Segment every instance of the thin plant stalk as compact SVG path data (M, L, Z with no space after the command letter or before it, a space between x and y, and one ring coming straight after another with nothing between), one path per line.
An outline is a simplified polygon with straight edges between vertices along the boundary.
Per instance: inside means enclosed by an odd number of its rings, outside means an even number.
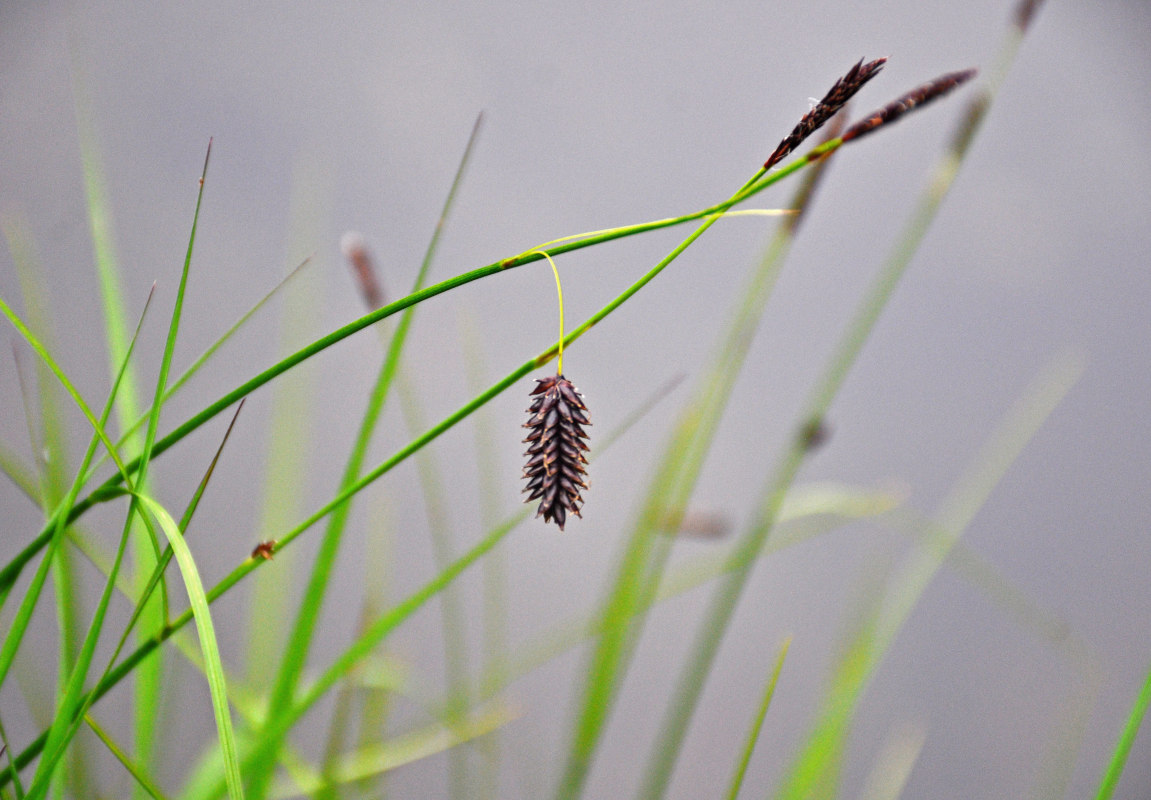
M680 748L715 657L751 571L774 523L789 487L793 484L809 447L808 431L818 429L847 375L927 231L955 177L988 102L982 98L965 117L954 140L938 163L927 186L885 266L876 278L805 405L802 424L785 451L773 478L768 482L752 525L739 543L732 570L715 590L679 679L639 796L650 800L664 796Z
M1096 800L1108 800L1112 796L1121 776L1134 742L1151 701L1151 668L1149 668L1139 693L1129 713L1123 729L1117 742L1096 794Z
M83 82L81 67L74 62L72 72L77 124L91 238L99 284L110 371L114 371L123 358L130 327L125 305L122 275L114 239L114 226L90 96ZM161 656L144 663L135 677L133 711L135 754L141 763L150 763L154 754L164 666ZM118 444L127 455L133 456L142 452L143 438L128 427L138 415L141 402L134 366L128 364L116 413L120 429L126 431ZM152 531L133 524L130 530L132 561L135 567L135 578L141 582L157 561L158 543ZM161 629L168 615L167 591L163 585L161 593L145 610L141 622L142 634L151 635ZM135 481L140 490L146 490L146 484ZM142 800L143 792L135 791L137 799Z
M611 701L612 686L618 685L630 659L630 641L635 642L642 620L641 608L649 607L659 583L673 539L659 536L660 530L679 528L727 402L749 348L760 316L773 288L801 214L826 160L822 160L819 168L809 171L791 206L798 212L780 227L746 288L741 293L742 303L718 348L721 356L702 383L698 396L683 410L674 433L659 461L660 467L649 488L646 502L633 532L609 599L605 601L603 631L586 687L576 738L557 797L577 796ZM739 191L756 182L764 172L763 167Z
M770 705L791 641L791 637L787 637L782 645L774 667L766 683L761 701L745 742L744 748L738 761L726 796L728 800L736 800L738 796Z
M269 703L269 722L289 707L307 660L307 656L331 578L331 574L351 509L351 494L347 501L334 508L312 565L312 569L277 675ZM345 490L355 483L360 474L367 450L400 362L400 358L412 321L413 308L404 312L380 370L341 479L340 489ZM426 280L445 221L450 211L479 130L481 118L477 118L416 279L414 291L418 292ZM275 758L259 764L249 776L252 798L262 798L269 783Z
M29 794L35 797L37 783L42 781L46 791L47 778L52 774L58 753L62 752L71 737L66 735L74 719L83 715L75 712L84 702L83 689L96 645L101 633L107 607L114 591L115 581L131 532L132 522L138 511L134 498L130 504L119 546L111 570L76 663L69 678L68 687L48 737L45 758L41 760ZM140 465L135 477L137 486L146 480L147 469L158 426L160 404L175 347L199 218L211 146L210 141L205 158L189 240L159 373L152 410L141 456ZM120 368L126 372L127 358ZM157 550L154 562L159 560L160 554ZM93 451L90 447L88 461Z

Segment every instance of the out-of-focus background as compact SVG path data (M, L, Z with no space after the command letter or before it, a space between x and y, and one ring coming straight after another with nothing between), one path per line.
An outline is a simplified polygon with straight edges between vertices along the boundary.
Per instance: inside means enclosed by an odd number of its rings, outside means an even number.
M30 234L46 276L58 358L96 408L109 386L81 162L80 117L87 120L99 151L128 307L135 313L158 282L139 357L142 382L152 384L185 249L205 145L215 137L176 365L181 370L304 257L313 258L295 293L263 310L170 405L163 431L295 347L362 314L362 304L338 246L345 230L362 231L392 299L411 286L477 112L484 128L433 267L436 281L564 235L683 213L724 199L748 177L816 99L860 57L890 56L888 67L853 103L858 115L947 70L992 65L1008 29L1013 2L886 2L463 4L4 3L0 10L0 214ZM830 413L831 439L805 466L799 482L833 481L898 491L911 507L932 512L1038 374L1082 359L1082 375L965 532L965 547L1086 643L1100 672L1096 695L1061 649L1018 621L959 569L945 569L933 583L875 678L857 717L843 793L854 798L885 740L906 724L927 734L906 797L1022 797L1043 780L1045 750L1082 697L1093 702L1071 778L1072 797L1093 790L1151 659L1151 269L1151 149L1151 7L1145 1L1052 2L1042 8L949 198ZM586 395L600 436L674 375L689 379L596 464L584 514L563 533L534 520L505 541L512 645L597 602L677 407L710 359L724 318L775 223L758 217L721 221L641 294L569 349L564 369ZM771 301L692 506L741 529L794 426L804 397L894 241L964 105L960 94L840 152L832 164ZM672 797L713 797L727 779L765 675L785 634L795 637L748 779L755 796L774 786L808 728L855 596L914 546L884 523L857 524L775 554L755 572L706 690L672 785ZM288 458L309 477L310 493L282 512L291 525L332 495L379 360L380 340L368 330L320 355L294 376L298 437L271 457L266 439L277 383L252 396L195 523L194 549L209 584L247 556L259 536L266 457ZM542 262L469 285L418 307L406 364L429 424L475 395L468 360L492 382L555 340L557 306L551 273ZM357 505L315 664L350 640L364 581L402 598L434 571L414 469L408 464ZM593 768L588 797L630 795L709 590L702 588L654 612ZM551 790L561 768L586 650L571 651L511 687L519 718L503 731L503 796L533 797ZM524 385L488 407L499 458L481 465L501 494L481 498L472 426L463 425L436 442L457 549L479 538L483 503L507 513L519 500ZM663 256L687 232L677 228L561 257L569 327L587 317ZM223 432L221 419L154 464L157 493L180 509ZM439 613L432 606L389 642L433 698L442 682ZM191 677L169 702L182 728L166 732L163 780L176 787L185 774L170 754L213 729L206 691ZM0 484L0 558L8 559L39 528L39 512L8 483ZM258 685L260 666L244 663L247 588L218 605L225 661ZM0 358L0 438L31 458L16 365ZM445 785L442 755L397 770L389 781L396 797L434 796ZM1137 741L1119 795L1139 798L1151 790L1151 746L1146 732ZM0 695L7 735L24 742L39 729L12 685ZM371 456L374 464L408 440L402 417L392 407ZM11 254L0 253L0 297L22 308ZM109 696L100 716L126 738L128 698ZM383 570L369 539L385 524L393 531L392 566ZM302 572L318 536L306 535L281 567ZM297 741L313 752L324 737L326 715ZM786 205L787 184L754 200L755 207ZM35 357L7 330L26 372ZM464 576L465 597L479 597L479 575ZM685 540L680 556L718 545ZM52 660L51 636L34 645Z

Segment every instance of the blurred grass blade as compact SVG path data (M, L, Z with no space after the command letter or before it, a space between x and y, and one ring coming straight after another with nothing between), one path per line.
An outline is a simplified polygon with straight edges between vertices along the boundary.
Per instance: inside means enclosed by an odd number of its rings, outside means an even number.
M16 361L26 419L40 483L38 492L44 517L50 520L54 509L67 495L71 483L69 435L59 392L50 370L42 359L37 361L35 370L38 402L33 400L32 382L23 379L17 346L13 341L13 356ZM59 547L59 534L54 532L55 542L47 561L33 578L30 597L24 597L23 610L30 611L38 602L45 577L50 571L55 602L57 651L56 668L56 699L58 703L81 644L81 606L77 591L78 583L73 556L67 549ZM52 309L46 272L35 251L34 243L26 222L20 218L3 218L2 223L19 281L30 329L37 331L47 351L54 350ZM87 772L85 753L81 747L71 751L68 788L79 797L83 796ZM16 634L7 641L18 646L29 619L18 615ZM0 588L0 604L6 601L10 587ZM39 425L35 421L34 407L38 407Z
M1151 701L1151 668L1149 668L1140 691L1129 713L1123 730L1120 735L1096 795L1096 800L1110 800L1122 774L1132 747Z
M895 732L886 743L876 761L861 794L861 800L897 800L903 793L908 780L921 752L926 739L926 730L921 727L905 725Z
M2 751L7 763L5 771L11 778L17 800L23 800L25 795L22 783L19 778L18 770L13 759L13 752L7 734L5 727L0 722L0 742L2 742Z
M876 646L876 627L879 616L881 596L876 587L864 587L859 593L858 600L850 606L855 620L850 624L839 658L834 663L830 686L822 703L816 724L788 771L776 797L780 800L829 800L838 796L841 771L858 698L868 680Z
M772 529L781 504L802 465L809 442L805 432L819 429L829 408L926 233L953 181L990 103L991 91L987 89L969 106L949 146L939 159L912 215L884 267L876 277L807 401L800 429L779 463L774 477L767 483L754 523L741 540L737 565L716 590L680 677L668 716L675 721L663 727L640 795L651 800L663 796L683 738L723 638L756 559ZM1001 69L1006 70L1011 61L1005 61Z
M141 788L151 797L155 800L166 800L165 796L150 778L145 774L140 766L132 761L130 757L124 751L90 715L85 715L85 722L133 778L137 786Z
M676 531L681 527L688 505L759 324L792 243L798 225L828 160L824 159L807 173L790 205L798 213L779 226L739 295L729 326L716 346L717 355L693 398L678 419L676 429L660 461L661 469L649 488L645 508L632 540L636 548L649 547L638 593L631 609L623 608L613 623L605 627L604 636L610 640L619 636L623 625L632 629L627 635L636 637L643 618L640 609L650 605L651 599L657 590L671 546L671 538L656 541L654 547L642 544L662 530ZM656 797L670 778L669 760L673 760L681 733L674 729L675 720L667 719L660 730L667 736L656 743L642 791ZM601 682L614 681L626 672L629 654L613 665L605 663L595 672ZM841 126L835 122L829 132L834 136Z
M165 403L200 371L221 347L229 341L263 306L293 283L293 279L300 275L313 262L310 256L300 263L266 294L252 306L226 331L218 338L179 376L165 390L162 402ZM121 437L121 444L148 421L152 409L135 419Z
M783 644L772 672L767 680L761 702L748 734L743 751L735 769L727 795L728 800L735 800L738 796L768 710L791 642L791 637L787 637Z
M890 645L931 581L942 567L953 546L1043 424L1055 410L1082 374L1085 365L1082 357L1074 353L1063 353L1044 366L1001 421L945 499L935 517L942 529L949 534L947 540L936 540L933 546L919 548L901 571L896 581L899 590L894 592L879 631L882 652Z
M795 763L779 796L786 799L831 796L851 719L872 677L927 586L941 567L950 550L949 546L922 548L891 581L886 595L889 599L866 626L866 637L859 635L849 653L851 663L841 664L839 674L824 704L825 709L801 756ZM1043 370L991 437L980 455L943 505L953 523L968 523L987 499L991 491L1078 376L1081 366L1063 357ZM963 528L951 528L951 542L956 541Z
M37 506L43 508L45 505L37 479L32 469L25 465L19 455L0 442L0 471L24 494Z
M252 543L272 540L307 512L309 484L315 481L312 460L314 426L300 423L315 416L319 399L317 369L310 363L283 377L270 394L269 418L264 435L266 453L258 515ZM246 613L245 674L248 685L260 691L271 691L277 678L276 659L291 659L284 646L293 634L290 614L266 615L265 608L282 606L286 598L294 598L302 580L294 551L278 555L274 569L264 570L254 577ZM290 235L286 250L292 254L312 249L324 234L320 223L328 214L332 201L325 172L312 158L300 156L294 161L288 211ZM285 293L277 315L277 354L280 358L306 344L320 324L320 310L316 299L323 294L326 274L314 272ZM248 794L258 800L261 796L259 769L246 772Z
M90 233L99 285L110 372L114 372L123 361L130 329L123 289L123 281L115 246L113 218L91 97L84 83L83 66L74 61L71 69L77 128L83 172ZM136 677L134 705L136 756L144 763L150 762L155 738L155 718L159 705L163 665L159 656L143 665ZM122 393L117 406L117 418L120 430L125 432L118 445L130 458L141 452L142 442L129 425L139 415L140 402L138 384L134 369L130 364L124 375ZM157 543L153 532L133 526L131 536L132 562L138 579L148 572L156 562ZM166 591L161 600L150 605L145 614L145 625L149 634L162 629L166 614ZM137 487L146 491L146 484L137 480Z
M270 796L277 800L307 795L318 795L327 788L336 789L339 785L359 781L452 749L490 733L515 719L517 715L504 708L496 708L452 725L435 724L388 740L380 745L355 751L342 758L336 766L333 784L326 786L320 775L315 775L304 781L285 782L274 787Z
M55 718L45 740L45 754L37 768L29 794L35 797L46 795L57 764L64 755L77 729L70 723L81 714L76 711L84 704L83 689L89 667L94 654L128 541L133 512L129 510L114 560L107 577L105 587L79 651L69 665L70 671L65 680L66 686L59 700ZM107 420L113 407L152 297L151 292L115 378L112 388L98 424L100 431ZM93 436L63 505L66 509L75 501L98 444L98 436ZM58 518L49 555L62 538L66 519L62 514ZM37 586L35 593L29 591L24 600L34 603L39 591ZM69 776L74 780L78 777L73 771L76 767L75 759L68 770ZM113 458L120 459L112 450Z
M679 525L669 521L668 495L680 502L672 506L671 514L682 513L697 474L680 466L694 463L683 455L695 440L699 416L689 413L676 431L668 451L674 456L660 462L661 466L651 484L644 506L602 607L604 625L586 672L587 677L579 696L568 755L555 795L558 800L569 800L580 795L624 671L630 660L631 647L636 637L636 612L654 589L670 546L670 538L657 539L657 531L666 527L674 529ZM720 218L713 216L708 218L626 292L600 313L606 315L663 270ZM740 193L763 176L766 170L761 167L728 202L733 204ZM581 334L601 315L597 315L574 331L569 340ZM774 174L782 177L786 170Z
M482 577L482 662L479 692L481 696L492 696L494 686L501 685L507 670L508 638L507 558L505 548L497 548L481 563ZM480 519L484 530L492 529L499 522L502 491L499 480L498 453L491 408L477 410L473 425L480 498ZM498 731L482 738L478 746L481 750L480 771L474 782L472 795L478 800L495 800L498 796L501 767L501 736ZM459 318L459 336L463 346L465 371L469 390L477 393L485 383L486 362L475 318L465 311Z
M331 574L351 509L353 497L349 495L346 501L334 508L312 565L312 569L276 678L269 705L269 721L290 706L307 659L314 633L331 579ZM414 309L409 307L404 312L387 352L360 424L356 439L345 466L339 489L344 491L354 484L360 475L368 448L399 365ZM478 135L481 118L477 118L416 279L413 292L418 292L426 280L441 233ZM264 795L276 758L255 765L249 776L252 797L258 800Z
M510 524L495 529L458 559L414 593L372 622L362 634L296 699L291 707L278 716L269 716L269 723L262 731L261 737L252 743L252 750L244 757L245 766L273 758L287 732L335 686L342 680L389 635L466 570L499 543L515 526ZM218 789L203 796L218 797Z
M20 606L0 648L0 685L3 685L39 598L43 584L66 526L64 513L58 513L54 520L49 548L21 602ZM102 438L106 445L110 442L102 430L114 405L123 375L147 310L146 305L99 420L90 417L95 431L76 476L63 499L61 508L68 508L74 502L81 488L83 476ZM39 342L34 338L23 324L11 312L1 298L0 305L26 337L56 376L68 387L78 401L84 403L64 374Z
M225 764L225 777L228 793L232 800L241 800L244 796L235 736L228 703L225 677L214 627L204 590L195 561L178 526L165 509L149 497L137 493L136 498L156 520L167 537L182 575L195 621L203 655L216 723L220 748Z
M485 683L479 695L481 699L488 699L508 685L564 653L576 648L602 631L604 621L601 614L576 616L561 622L518 648L516 660L507 663L502 680ZM792 525L797 532L775 537L764 550L764 555L781 550L837 528L852 520L886 512L894 504L894 500L885 495L873 495L869 504L864 493L845 494L842 509L837 512L832 506L817 512L804 500L794 516L789 513L781 516L781 534L786 534ZM653 606L706 584L728 573L734 566L730 551L698 556L672 568L666 573L657 593L644 605L636 609L638 613L643 613ZM825 489L819 489L821 495L827 494Z

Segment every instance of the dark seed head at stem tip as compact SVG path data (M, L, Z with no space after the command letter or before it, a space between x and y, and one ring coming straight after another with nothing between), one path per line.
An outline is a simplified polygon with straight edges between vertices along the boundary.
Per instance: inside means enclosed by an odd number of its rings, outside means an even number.
M864 64L862 59L834 84L826 94L808 113L804 115L789 135L782 140L764 165L764 169L769 169L784 158L839 111L869 80L877 75L887 61L885 57Z
M943 75L914 89L860 121L854 124L843 134L842 139L844 143L860 138L883 125L893 123L905 114L934 100L950 92L976 75L977 70L969 69Z
M587 437L584 426L591 425L582 395L562 374L539 379L530 394L534 398L527 410L530 416L524 427L530 430L524 442L530 445L525 453L528 459L523 476L528 482L523 491L529 495L524 502L540 501L537 516L542 516L546 522L554 521L562 531L568 514L579 516L583 501L580 489L586 489Z

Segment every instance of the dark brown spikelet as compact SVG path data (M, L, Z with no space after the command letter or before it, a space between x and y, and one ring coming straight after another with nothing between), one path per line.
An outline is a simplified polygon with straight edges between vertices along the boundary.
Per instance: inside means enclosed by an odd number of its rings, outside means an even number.
M540 500L537 516L543 516L546 523L554 520L562 532L568 512L579 516L583 500L579 490L585 489L587 437L584 426L591 425L581 393L561 374L536 380L538 385L530 392L535 398L527 410L531 417L523 426L531 431L523 441L529 444L524 475L528 482L524 490L528 495L525 502Z
M892 123L905 114L946 94L975 76L977 70L969 69L963 71L948 73L920 86L853 125L842 135L843 143L860 138L883 125Z
M342 236L340 244L342 253L353 269L360 292L367 307L373 310L384 305L385 298L377 276L373 261L363 236L353 231L348 231Z
M862 59L834 84L821 101L805 114L790 134L782 140L764 165L764 169L769 169L783 159L826 122L830 119L872 78L882 69L887 59L881 58L864 64Z

